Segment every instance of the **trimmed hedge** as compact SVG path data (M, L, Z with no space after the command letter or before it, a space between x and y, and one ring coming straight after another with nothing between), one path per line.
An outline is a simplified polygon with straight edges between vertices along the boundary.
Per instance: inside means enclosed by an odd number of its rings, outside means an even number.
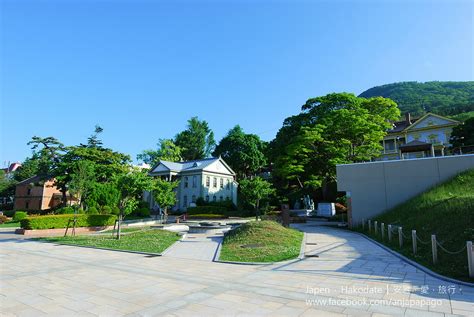
M66 214L62 215L58 215L38 216L28 217L20 221L21 228L26 229L47 229L62 228L66 228L68 223L70 219L74 219L74 215ZM96 227L109 226L114 224L116 219L116 215L99 215L77 214L77 227Z
M228 218L228 216L221 214L194 214L189 216L188 215L188 219L207 219Z
M188 215L203 214L227 214L228 210L226 207L220 206L198 206L196 207L188 207L187 210Z

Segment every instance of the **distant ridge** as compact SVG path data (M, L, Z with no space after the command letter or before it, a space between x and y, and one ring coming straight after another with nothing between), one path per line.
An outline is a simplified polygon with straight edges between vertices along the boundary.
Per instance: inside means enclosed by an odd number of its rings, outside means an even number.
M358 95L365 98L380 96L392 99L397 103L402 112L409 112L415 115L420 115L429 112L450 116L468 112L474 111L474 81L458 82L440 81L422 82L402 82L383 85L371 88Z

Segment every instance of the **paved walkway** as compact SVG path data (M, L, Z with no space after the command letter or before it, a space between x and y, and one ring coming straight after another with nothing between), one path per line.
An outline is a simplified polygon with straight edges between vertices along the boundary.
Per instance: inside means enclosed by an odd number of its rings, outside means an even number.
M70 247L24 240L6 239L0 240L0 311L2 316L42 316L46 315L67 316L228 316L238 315L249 316L450 316L454 314L474 316L474 288L454 286L454 294L438 292L444 287L448 288L452 284L431 277L402 261L358 235L338 229L306 225L299 227L308 232L306 252L320 256L286 264L252 266L227 264L167 256L153 257L127 253Z
M164 256L168 257L199 260L206 261L211 261L213 260L220 242L224 239L222 234L218 235L194 234L186 234L184 239L176 243L166 252Z

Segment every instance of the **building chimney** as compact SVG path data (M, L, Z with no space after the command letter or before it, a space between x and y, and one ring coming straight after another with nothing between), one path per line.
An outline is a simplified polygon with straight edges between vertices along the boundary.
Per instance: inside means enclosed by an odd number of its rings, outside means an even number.
M411 116L409 112L405 113L406 122L409 124L412 124L411 120Z

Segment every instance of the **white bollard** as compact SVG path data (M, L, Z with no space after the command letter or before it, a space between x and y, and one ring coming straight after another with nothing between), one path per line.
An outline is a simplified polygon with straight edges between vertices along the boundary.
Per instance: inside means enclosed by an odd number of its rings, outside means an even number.
M398 229L399 241L399 245L401 249L403 246L403 240L402 227L399 227Z
M467 248L468 266L469 272L469 276L470 278L474 278L474 252L473 245L472 241L468 241L466 242Z
M378 221L375 221L374 224L374 230L376 236L378 233Z
M416 230L412 230L412 242L413 250L413 254L416 255L417 251L417 239Z
M383 241L385 234L385 227L384 223L381 223L381 235Z
M371 233L372 225L371 220L368 220L368 225L369 233Z
M436 235L432 234L434 235L431 235L432 249L433 260L433 264L437 264L438 260L437 254L437 250Z
M388 225L387 227L388 235L388 239L390 243L392 240L392 225Z

